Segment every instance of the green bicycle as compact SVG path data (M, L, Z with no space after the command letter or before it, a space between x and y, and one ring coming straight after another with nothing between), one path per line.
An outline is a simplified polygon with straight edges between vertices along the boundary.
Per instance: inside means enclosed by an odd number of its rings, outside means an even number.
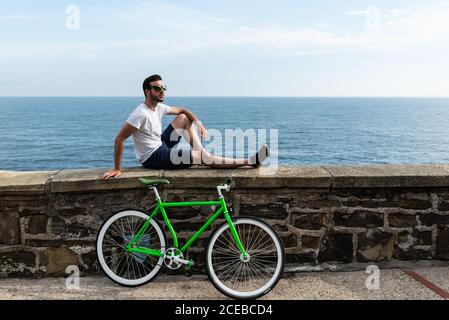
M234 299L254 299L266 294L276 285L283 271L285 256L284 249L281 239L271 227L259 219L252 217L242 217L231 218L221 190L231 191L231 180L227 179L224 184L217 186L219 199L215 201L175 202L162 202L156 187L160 184L168 184L169 180L139 178L140 181L154 191L158 204L151 214L136 210L125 210L115 213L104 222L99 231L96 244L97 257L103 271L114 282L131 287L145 284L155 278L163 264L170 269L178 269L184 265L186 271L193 265L193 261L184 259L185 252L192 244L210 225L213 221L223 214L226 221L211 233L206 248L206 268L209 279L220 292ZM165 210L166 208L183 206L219 206L219 208L183 246L179 248L178 239ZM168 247L166 237L158 221L154 218L160 211L173 239L173 247Z

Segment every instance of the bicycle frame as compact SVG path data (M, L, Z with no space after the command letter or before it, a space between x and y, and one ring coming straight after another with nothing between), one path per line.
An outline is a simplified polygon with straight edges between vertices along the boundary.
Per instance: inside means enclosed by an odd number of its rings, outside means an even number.
M223 196L220 196L219 201L205 201L183 202L164 202L157 196L157 205L146 222L130 242L125 246L125 250L132 252L141 253L157 257L164 256L165 253L158 250L148 248L140 247L136 245L144 234L149 228L151 220L160 212L173 238L174 246L175 248L179 249L178 239L175 231L172 226L166 213L165 208L172 207L195 206L208 206L219 205L220 207L185 244L180 250L183 254L192 244L210 225L214 221L222 214L224 214L225 220L229 225L232 236L238 248L245 258L247 254L242 244L228 211L226 203Z

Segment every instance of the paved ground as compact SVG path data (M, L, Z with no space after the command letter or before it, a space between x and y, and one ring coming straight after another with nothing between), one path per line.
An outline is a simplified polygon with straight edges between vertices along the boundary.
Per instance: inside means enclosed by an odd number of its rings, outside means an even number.
M409 299L449 299L449 267L435 267L433 268L421 268L412 270L390 269L380 270L379 289L367 289L366 284L368 275L364 271L350 272L323 272L301 273L283 277L275 288L262 299ZM136 288L128 288L117 285L105 277L80 277L80 289L66 289L66 278L20 279L0 279L0 299L148 299L226 299L212 285L206 277L198 276L187 277L181 276L160 276L149 284Z

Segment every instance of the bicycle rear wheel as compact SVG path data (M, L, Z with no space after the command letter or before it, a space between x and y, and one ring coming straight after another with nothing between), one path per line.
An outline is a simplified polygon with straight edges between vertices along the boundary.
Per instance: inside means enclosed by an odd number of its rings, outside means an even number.
M126 251L124 247L129 243L143 226L150 216L142 212L134 210L124 210L113 215L104 222L98 234L96 248L98 260L103 271L111 280L122 285L129 286L135 286L142 285L152 280L158 273L163 263L163 256L159 257L152 256L141 253L130 252ZM143 247L159 250L164 254L166 247L166 240L165 235L156 220L151 219L149 228L142 237L137 245Z
M210 280L217 289L224 294L230 297L238 299L254 299L266 294L276 285L283 271L285 256L283 244L276 232L269 225L258 219L250 217L239 217L234 223L237 232L248 256L245 258L237 247L233 238L228 224L226 223L220 226L210 237L206 251L206 266L208 274Z

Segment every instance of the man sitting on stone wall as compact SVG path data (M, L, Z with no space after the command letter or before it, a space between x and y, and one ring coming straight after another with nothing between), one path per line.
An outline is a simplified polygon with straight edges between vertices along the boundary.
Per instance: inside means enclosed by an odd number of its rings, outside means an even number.
M145 101L138 106L130 115L115 139L114 150L114 156L115 168L103 174L102 178L106 179L121 176L121 162L123 154L125 140L131 135L133 136L136 157L145 169L169 169L188 168L195 164L209 166L215 168L235 168L245 166L250 166L257 169L268 156L268 145L263 145L256 154L246 159L240 158L234 159L217 156L211 154L203 148L201 141L193 125L194 123L198 126L201 138L207 137L207 130L195 115L187 109L163 104L166 87L159 75L152 75L143 81L143 89L145 96ZM176 117L162 133L162 117L166 115L176 115ZM174 148L180 140L182 135L193 149L180 149Z

